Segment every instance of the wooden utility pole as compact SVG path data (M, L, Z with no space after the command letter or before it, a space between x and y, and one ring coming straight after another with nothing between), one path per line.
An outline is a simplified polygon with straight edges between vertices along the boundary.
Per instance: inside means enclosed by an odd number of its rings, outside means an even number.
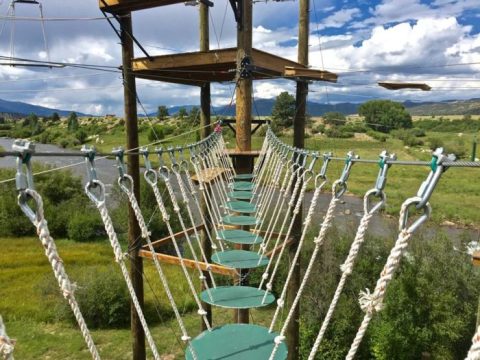
M239 3L241 11L241 19L237 29L237 68L238 84L236 90L236 149L240 151L251 151L251 120L252 98L252 78L240 78L240 72L242 68L242 61L247 58L251 59L252 47L252 0L241 0ZM253 159L245 156L241 156L236 159L237 173L244 173L251 172L253 165Z
M138 130L136 88L135 78L131 70L131 60L134 56L133 42L128 33L132 33L132 28L131 13L125 13L120 17L124 90L124 106L127 150L139 147ZM130 275L135 292L141 307L143 308L144 302L143 271L143 260L138 254L140 247L141 231L137 222L134 211L129 204L128 217L128 243L131 250L130 255ZM145 343L145 335L137 313L132 302L131 304L131 329L133 341L132 345L133 355L133 360L146 360ZM140 186L139 159L138 155L128 154L128 173L132 177L134 186L134 194L140 204Z
M201 128L200 133L202 139L206 138L211 132L210 121L210 106L211 100L210 83L206 83L201 86L200 93L200 124ZM199 6L200 42L200 51L209 51L209 9L207 5L201 2ZM206 230L202 230L202 246L207 259L209 262L212 254L212 249L208 239ZM206 310L209 323L212 324L212 306L202 301L202 307ZM202 211L205 217L209 216L208 215L207 207L203 199L202 201ZM210 287L212 284L208 272L203 272ZM207 330L205 322L201 319L201 327L202 331ZM212 223L210 218L205 218L205 223L207 227ZM209 185L205 184L206 188L205 191L211 191ZM202 282L202 290L204 290L204 285ZM210 227L210 233L212 232L212 228Z
M243 65L246 59L251 58L252 48L252 0L239 0L241 18L237 28L237 71L238 83L236 89L236 150L241 151L251 151L251 120L252 98L252 79L248 77L242 77L242 71ZM237 173L248 173L252 171L253 167L253 158L245 156L238 156L235 164ZM249 309L240 309L235 311L234 318L236 322L245 324L249 323ZM248 286L248 270L239 270L238 285L244 286ZM239 249L249 250L249 245L238 245ZM248 227L243 229L248 231Z
M294 133L293 146L300 148L304 148L305 140L306 105L307 105L308 85L307 81L298 81L296 85L296 109L294 121ZM309 38L309 0L299 0L299 22L298 45L298 62L303 65L308 66ZM300 302L295 310L293 318L287 329L286 340L288 348L288 360L295 360L299 358L299 333L300 311ZM300 207L300 211L296 217L292 231L294 241L288 251L290 263L292 262L298 247L298 242L301 236L303 219L302 207ZM298 262L291 265L294 266L293 275L289 285L287 296L287 303L292 304L298 291L301 281L300 256Z

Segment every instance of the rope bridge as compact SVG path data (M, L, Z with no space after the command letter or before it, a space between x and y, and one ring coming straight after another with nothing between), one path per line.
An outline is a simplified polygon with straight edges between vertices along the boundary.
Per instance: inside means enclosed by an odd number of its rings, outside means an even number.
M287 358L286 332L309 282L313 269L336 215L336 209L346 191L353 164L363 161L351 151L347 154L341 176L333 182L329 190L330 199L318 233L314 238L308 264L292 304L284 303L295 266L289 267L277 298L272 292L286 248L293 242L292 233L309 185L315 188L291 264L296 264L305 248L306 238L316 212L320 195L329 188L327 176L329 163L336 160L331 153L322 154L293 148L285 144L269 129L263 142L259 157L251 174L237 174L228 155L221 130L218 126L211 135L199 142L182 147L156 148L151 152L146 146L138 151L145 163L144 179L153 193L161 217L167 228L168 237L152 242L150 232L133 190L133 179L126 172L123 148L113 150L118 170L118 184L133 210L144 241L140 256L151 258L176 319L186 350L185 359L265 359L274 360ZM398 236L373 291L361 291L359 302L365 315L346 358L353 359L375 313L381 311L386 291L414 234L429 218L431 213L430 198L443 173L450 167L460 165L438 148L433 154L429 173L416 195L404 201L400 210ZM17 157L16 183L19 206L35 227L63 295L70 306L93 359L101 359L74 295L75 286L69 279L44 216L42 197L34 189L31 161L35 154L34 144L18 139L11 150ZM385 205L388 169L399 160L385 151L380 154L378 175L373 187L365 193L363 200L363 214L348 254L341 268L342 274L308 358L314 359L331 320L346 282L352 273L371 221ZM135 309L138 314L154 359L160 360L160 355L132 285L125 261L127 254L122 250L107 206L104 183L97 176L95 161L97 155L94 148L84 146L82 150L88 174L85 193L99 211L116 261L123 275ZM173 263L180 266L197 309L197 313L205 325L205 331L193 338L188 332L161 263ZM269 327L249 324L230 324L213 327L203 304L239 310L264 307L276 303ZM0 355L5 359L11 359L15 342L6 335L5 327L0 316ZM262 269L259 287L247 286L245 281L252 269ZM467 358L480 359L480 326ZM175 256L160 253L159 247L167 242L173 245ZM217 275L233 277L231 285L217 286ZM202 230L213 253L209 259L202 243ZM159 168L154 168L150 160L151 153L158 157ZM177 219L181 230L175 234L172 223L173 218ZM191 259L186 257L180 240L185 240ZM320 158L324 161L318 174L313 168ZM411 221L413 210L420 211L422 215ZM203 290L198 292L195 282L196 275ZM278 318L284 310L288 313L283 321ZM167 204L172 204L173 212L167 210ZM32 208L29 204L29 199L36 205ZM160 190L160 184L165 188L164 194ZM478 166L470 163L464 166Z

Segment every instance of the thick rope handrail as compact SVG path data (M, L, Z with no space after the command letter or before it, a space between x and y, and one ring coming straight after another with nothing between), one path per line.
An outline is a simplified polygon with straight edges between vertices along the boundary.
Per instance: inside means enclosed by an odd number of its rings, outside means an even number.
M349 253L344 263L340 266L342 273L341 279L338 284L332 300L316 339L314 343L312 352L317 352L321 342L330 322L341 295L348 276L352 273L356 258L365 240L365 235L370 221L375 213L380 209L379 205L369 210L369 200L371 196L376 194L378 190L376 189L372 189L367 191L364 197L364 214L361 219L353 242L350 248ZM383 204L385 201L385 197L383 194Z
M104 184L98 180L93 180L85 185L85 191L88 196L96 206L99 211L101 217L111 245L114 254L115 260L118 264L120 268L130 294L131 299L136 311L145 334L146 338L155 360L159 360L161 359L150 331L144 316L143 311L136 294L125 262L125 255L122 250L107 207L104 197L105 191ZM101 198L97 198L90 190L95 187L100 187L102 195Z
M14 360L14 358L13 354L16 341L12 339L11 340L7 334L5 325L4 325L2 316L0 316L0 358L3 360Z
M92 354L92 358L99 358L98 351L97 351L82 315L79 307L74 296L74 292L76 287L70 280L65 270L62 260L58 254L53 238L50 235L47 223L44 217L43 208L43 201L41 197L36 191L29 189L25 190L25 192L28 196L34 199L37 207L36 218L33 223L37 230L37 233L41 242L45 249L45 253L52 267L55 276L62 291L63 296L66 298L70 305L81 330L88 347Z
M386 289L392 279L395 272L399 267L401 259L409 245L409 241L413 234L413 231L405 227L405 220L408 213L408 208L413 204L417 204L423 199L417 196L408 199L403 203L400 212L400 231L395 244L391 251L386 263L377 282L374 292L370 293L369 288L361 292L359 302L362 309L365 313L364 318L351 345L350 349L346 357L347 360L352 360L356 353L367 330L369 324L375 313L379 311L383 308L383 302L385 295ZM308 359L313 359L315 355L313 348ZM428 202L426 206L429 212L431 207Z
M93 359L99 360L100 356L82 314L79 306L75 298L74 293L76 286L70 280L66 272L63 262L58 253L54 240L50 234L47 222L44 216L43 198L34 189L25 189L19 197L19 204L23 211L23 205L20 201L25 196L32 198L36 205L35 217L31 218L27 215L35 226L39 239L44 247L45 253L52 267L54 275L58 283L64 297L70 305L83 337L91 354Z
M300 256L302 247L309 227L314 213L316 209L319 196L323 188L327 182L325 179L320 185L316 187L313 195L307 215L303 224L303 228L301 236L294 257L292 261L292 265L289 270L280 296L277 300L277 307L276 309L270 325L269 332L272 332L273 330L281 310L283 308L286 295L287 295L288 285L293 275L294 270Z
M332 187L332 197L330 202L318 235L314 240L315 246L308 265L301 283L279 335L275 337L275 344L271 354L269 360L274 360L280 344L284 341L287 328L294 314L296 308L305 289L306 285L314 266L316 258L325 239L328 231L332 224L336 207L340 200L342 193L338 196L337 188L339 185L344 186L346 185L340 181L342 180L336 180Z
M150 251L152 252L154 265L158 273L166 294L182 333L181 339L189 344L192 354L194 360L199 360L191 344L191 337L189 336L184 323L177 306L172 293L165 274L157 257L155 256L156 252L151 241L150 232L147 225L133 190L133 180L128 174L123 176L128 179L132 187L131 190L123 184L123 179L119 177L118 181L121 189L124 191L128 198L132 209L134 213L141 231L142 238L144 238Z

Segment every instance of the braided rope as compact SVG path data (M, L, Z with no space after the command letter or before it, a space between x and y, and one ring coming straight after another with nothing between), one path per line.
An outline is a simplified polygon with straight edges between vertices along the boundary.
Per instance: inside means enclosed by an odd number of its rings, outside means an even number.
M182 333L181 339L189 344L194 360L197 360L198 358L191 344L191 338L188 334L186 328L179 311L168 283L168 281L159 261L155 255L156 252L151 241L150 233L139 205L134 192L122 187L128 197L131 206L134 212L143 237L146 241L148 248L152 252L154 265L158 273L165 291ZM127 176L131 179L127 174Z
M177 256L180 260L180 264L183 272L198 308L197 312L202 318L208 330L212 330L210 324L206 316L207 312L203 308L200 301L196 290L184 261L184 259L179 248L172 228L170 224L168 212L166 210L162 197L158 188L155 183L150 183L152 189L158 206L162 215L162 217L166 225L174 247Z
M13 353L15 344L15 340L9 338L6 332L6 329L1 316L0 317L0 358L3 360L14 360Z
M161 359L150 331L144 316L142 308L139 302L129 275L127 267L124 260L125 256L122 250L115 230L106 205L105 201L99 201L95 203L102 219L112 248L115 256L115 260L119 265L138 316L148 342L150 348L153 354L154 359L159 360ZM88 184L86 190L88 193Z
M345 359L352 360L358 349L365 334L369 324L375 313L382 310L386 289L399 265L402 257L408 245L413 233L402 227L394 246L391 251L384 267L376 284L374 292L370 293L369 288L361 292L359 301L361 309L366 313L348 353ZM400 221L401 226L408 208L413 203L422 200L416 196L405 201L402 205L400 212ZM312 360L314 355L312 351L313 356L308 358Z
M318 202L319 196L323 187L325 186L326 182L325 180L315 189L310 205L307 215L303 224L304 225L303 229L298 245L296 252L293 259L292 264L297 264L305 238ZM285 299L287 293L288 285L293 275L295 265L290 267L290 268L280 296L277 301L277 307L273 317L270 325L269 332L272 332L279 315L281 309L283 308Z
M467 355L466 360L479 360L480 358L480 325L477 329L475 334L472 339L472 344Z
M274 360L280 344L284 341L287 328L293 316L295 310L305 289L306 285L314 266L316 258L325 239L328 229L331 227L336 207L340 200L335 194L337 185L341 183L338 179L332 186L332 198L330 202L321 227L319 234L314 241L315 245L314 249L300 286L281 330L279 336L275 337L275 344L271 354L269 360Z
M44 210L42 197L35 190L27 189L23 191L36 202L36 214L35 218L32 222L36 228L39 239L44 247L45 253L52 267L54 275L58 283L64 297L70 305L83 337L91 354L93 359L99 360L100 356L89 331L78 304L74 296L75 286L70 280L65 270L63 262L58 253L54 240L50 235L49 228L44 216Z
M367 192L364 197L364 214L360 222L353 242L351 246L346 261L340 266L342 273L341 277L328 310L318 334L311 351L311 354L316 354L332 317L341 295L348 276L352 273L356 258L365 240L365 235L369 224L374 214L374 211L369 211L368 206L368 199L371 193L377 190L374 189Z

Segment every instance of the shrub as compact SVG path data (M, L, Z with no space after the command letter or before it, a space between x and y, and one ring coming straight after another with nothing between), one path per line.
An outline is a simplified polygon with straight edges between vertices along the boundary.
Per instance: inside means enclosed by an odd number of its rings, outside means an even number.
M424 142L416 137L411 135L408 135L402 139L404 145L407 146L413 147L414 146L420 146L424 144Z
M112 267L106 268L92 267L82 271L82 273L78 279L75 279L78 286L75 292L76 299L82 312L84 318L89 328L116 328L126 326L130 320L130 298L123 278L117 268ZM54 317L58 320L66 320L76 324L76 322L70 308L64 299L59 293L59 288L54 278L49 276L41 288L42 295L51 308L55 309Z
M164 134L163 127L158 125L153 125L149 128L148 133L148 140L152 142L158 140L164 139L165 135Z
M68 222L67 229L68 236L70 239L82 242L92 241L97 239L101 236L105 235L105 232L103 224L97 215L93 211L82 212L78 212L74 215L71 214Z
M314 134L323 133L325 130L325 126L323 124L319 124L317 125L316 125L312 127L312 131Z
M354 135L354 133L343 127L338 128L334 127L325 130L325 134L329 137L334 138L352 138Z
M432 138L428 138L429 149L434 150L440 147L443 147L444 145L443 141L440 138L436 137L430 137Z
M388 137L386 134L379 132L371 130L369 130L368 132L367 130L367 135L380 142L386 142L386 141Z

